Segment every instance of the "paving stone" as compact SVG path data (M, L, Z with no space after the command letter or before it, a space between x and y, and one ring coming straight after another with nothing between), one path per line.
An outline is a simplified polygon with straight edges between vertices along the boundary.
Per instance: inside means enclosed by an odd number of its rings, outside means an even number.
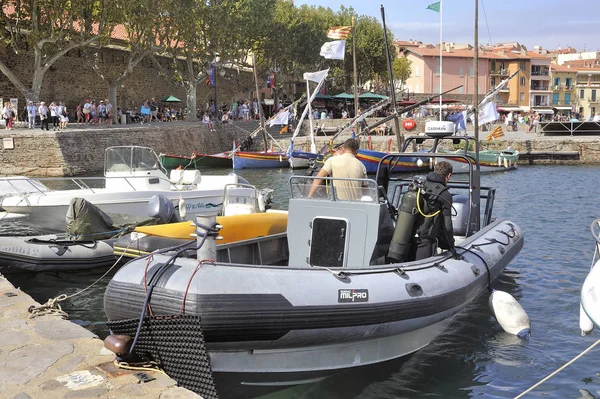
M39 386L40 389L44 391L53 391L55 390L64 388L64 384L60 383L61 382L54 380L56 379L51 379L47 381L46 381Z
M31 341L31 337L25 333L17 330L10 329L5 331L0 331L0 347L21 346Z
M34 378L40 375L49 367L65 356L73 352L74 347L71 343L65 342L53 342L42 345L28 345L21 348L10 351L8 355L0 364L0 382L8 382L12 384L26 384Z
M124 385L116 391L124 395L131 396L142 396L146 395L146 390L145 390L143 385L139 383L131 383Z
M98 337L90 331L74 323L60 319L51 319L36 323L35 328L36 332L43 338L51 340L69 340L81 338L93 338Z
M159 399L202 399L202 397L195 393L184 388L180 387L169 388L167 391L160 393Z
M75 399L94 398L98 398L108 393L110 389L107 387L98 387L94 388L74 391L69 392L63 396L66 399Z
M55 369L58 373L63 373L70 372L74 370L84 361L85 357L84 355L74 355L76 356L71 356L63 363L57 366Z
M163 387L167 387L176 386L177 382L168 376L162 373L156 372L151 375L157 379L151 383L154 384L152 385Z

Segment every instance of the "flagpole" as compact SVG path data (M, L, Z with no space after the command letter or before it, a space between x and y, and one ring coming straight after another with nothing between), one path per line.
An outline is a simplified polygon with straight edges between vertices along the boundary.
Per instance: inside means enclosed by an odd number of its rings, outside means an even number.
M358 93L357 82L357 77L356 54L356 43L355 18L353 15L352 20L352 31L353 53L353 69L354 91L354 100L355 116L357 116L359 111Z
M253 71L255 83L256 95L259 111L260 125L263 135L264 147L264 151L267 152L268 148L267 137L266 133L264 117L262 107L262 105L260 101L260 97L258 83L256 65L256 58L254 52L252 55L253 67Z
M439 100L439 117L441 122L442 120L442 98L441 94L443 91L443 78L442 59L443 47L442 49L443 44L442 39L442 24L443 20L442 15L442 8L443 0L440 0L440 8L439 12L440 16L440 86L439 91L440 95Z

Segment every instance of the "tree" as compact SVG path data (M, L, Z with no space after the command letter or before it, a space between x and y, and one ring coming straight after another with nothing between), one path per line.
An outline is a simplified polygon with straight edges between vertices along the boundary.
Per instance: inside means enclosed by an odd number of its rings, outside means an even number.
M400 89L403 89L408 78L410 78L412 71L411 66L412 62L407 58L403 56L401 56L394 59L393 66L393 73L395 80L400 81Z
M88 46L85 52L85 59L100 78L108 84L109 99L114 111L117 109L117 89L133 72L136 66L156 49L159 27L164 24L163 19L165 15L165 11L157 8L158 2L154 0L129 0L117 5L117 19L122 22L116 25L105 40L98 41L98 46ZM120 71L110 72L112 68L107 68L107 63L103 62L99 56L98 47L109 43L115 44L126 52L125 67ZM117 113L113 112L113 121L116 121Z
M269 10L273 0L171 0L166 8L170 12L159 34L159 41L163 58L153 57L153 61L163 74L170 77L174 82L185 87L187 94L188 120L196 120L196 91L199 84L205 80L206 68L218 67L224 63L244 63L240 58L249 52L253 45L255 38L261 37L260 29L269 19ZM257 23L262 19L263 23Z
M0 60L0 70L23 95L28 100L38 101L44 76L50 67L61 57L71 50L86 46L100 39L110 30L112 13L108 11L115 8L113 0L71 0L66 2L47 0L0 0L2 10L0 14L1 44L11 49L15 54L26 53L32 53L34 61L33 75L30 88L26 86L5 61Z

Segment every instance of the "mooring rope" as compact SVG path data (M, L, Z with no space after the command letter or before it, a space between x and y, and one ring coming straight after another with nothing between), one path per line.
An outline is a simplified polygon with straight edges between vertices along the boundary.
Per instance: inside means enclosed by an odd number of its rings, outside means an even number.
M564 365L541 380L537 383L532 386L528 389L517 396L513 399L518 399L522 397L526 394L530 392L548 380L573 363L599 344L600 344L600 339L599 339L582 352L568 362Z
M33 305L28 308L29 315L28 318L35 318L35 317L48 315L53 316L59 316L67 320L69 316L67 312L63 311L59 303L63 301L74 297L88 290L108 275L111 270L119 263L133 242L131 240L127 247L110 268L100 277L83 289L71 295L61 294L56 297L48 299L47 303L37 306Z

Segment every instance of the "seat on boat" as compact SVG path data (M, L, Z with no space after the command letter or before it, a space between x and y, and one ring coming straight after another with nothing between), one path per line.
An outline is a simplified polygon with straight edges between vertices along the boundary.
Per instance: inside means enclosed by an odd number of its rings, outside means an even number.
M201 179L201 175L199 170L196 169L190 170L174 169L171 170L169 178L171 183L178 189L182 189L184 187L195 186L200 183Z

